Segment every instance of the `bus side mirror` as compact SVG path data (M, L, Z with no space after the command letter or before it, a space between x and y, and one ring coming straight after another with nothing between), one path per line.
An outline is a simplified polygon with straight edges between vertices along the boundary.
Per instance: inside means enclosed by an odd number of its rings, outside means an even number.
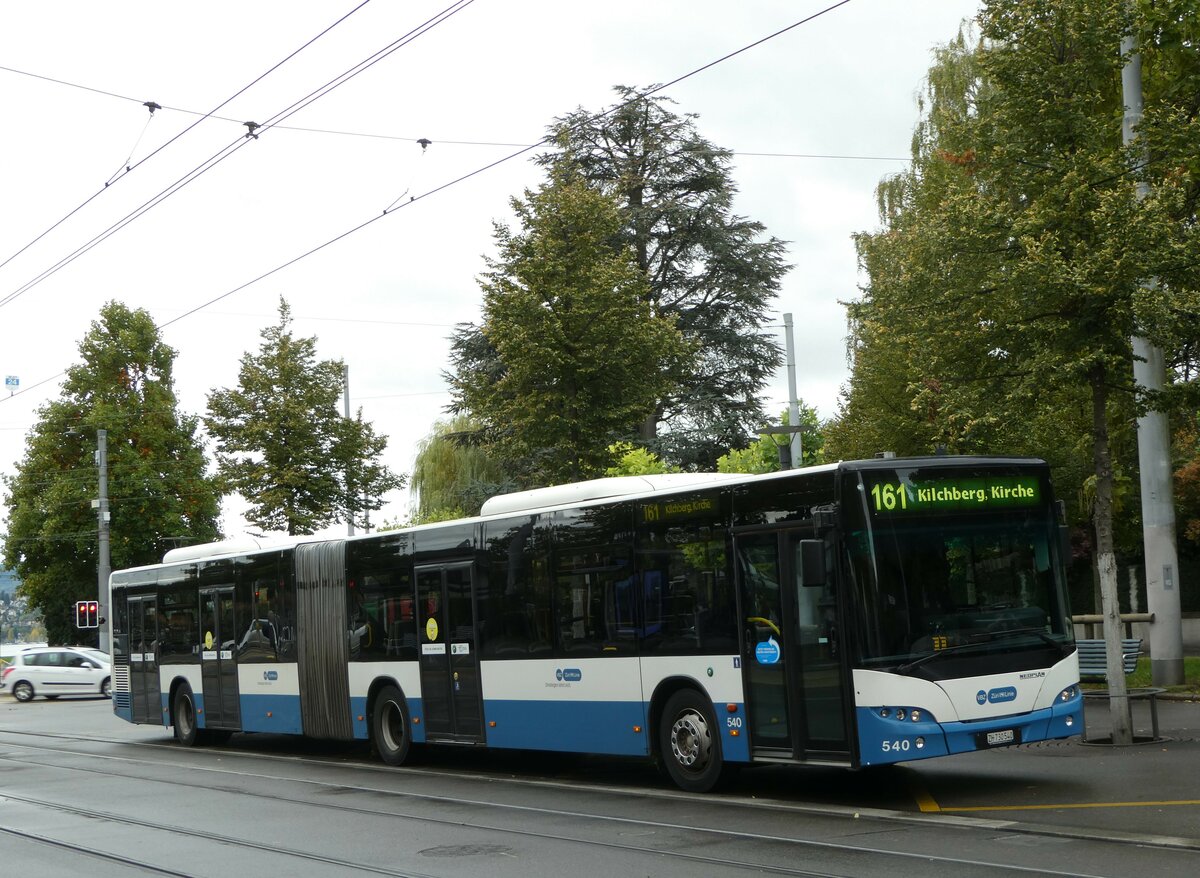
M809 539L799 541L801 583L803 587L823 587L826 583L826 571L825 544L823 540Z

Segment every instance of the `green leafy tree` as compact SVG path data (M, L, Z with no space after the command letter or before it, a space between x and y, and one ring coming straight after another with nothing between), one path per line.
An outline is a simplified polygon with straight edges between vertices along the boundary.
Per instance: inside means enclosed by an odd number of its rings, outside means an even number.
M645 278L628 247L618 241L622 218L611 198L591 189L579 175L554 173L549 183L511 203L522 228L517 234L499 223L494 230L499 252L481 281L484 296L482 334L495 353L496 370L458 368L450 378L459 407L481 421L490 450L523 485L550 484L597 476L613 463L610 447L650 414L690 352L668 318L659 315L648 298Z
M383 494L402 486L405 480L378 462L388 442L360 417L342 418L338 405L342 391L344 367L341 361L316 359L316 339L292 334L290 308L281 298L279 324L261 331L263 342L258 352L242 357L238 388L211 391L208 398L207 430L216 442L218 474L225 484L249 503L248 521L265 530L295 534L309 534L336 521L351 520L365 527L366 513L381 508Z
M789 437L783 434L765 435L743 448L732 448L717 461L717 472L757 474L779 471L781 467L780 446L788 442ZM825 438L822 432L822 425L815 409L799 401L799 421L802 428L801 437L801 466L812 466L823 462ZM785 426L790 425L790 411L784 410L779 421Z
M667 463L647 449L628 442L616 443L610 448L615 460L614 464L606 469L605 476L611 477L679 473L680 469Z
M717 458L765 421L759 394L781 361L780 349L767 325L769 310L788 266L783 262L784 243L766 235L762 224L734 214L731 153L712 144L697 132L694 114L676 114L665 97L639 99L634 88L617 87L619 106L603 116L580 109L556 120L550 129L558 149L538 158L550 174L581 174L591 187L614 199L620 208L617 239L629 247L647 285L645 295L655 315L670 320L697 352L689 361L664 359L662 389L637 426L640 440L660 456L687 469L712 469ZM496 355L480 328L465 324L452 337L457 369L499 379Z
M1017 447L1052 457L1065 447L1090 457L1088 490L1105 612L1115 611L1114 503L1119 500L1121 430L1137 404L1130 339L1135 332L1172 351L1191 333L1198 304L1193 266L1198 241L1193 209L1198 155L1193 133L1200 79L1183 79L1151 96L1160 105L1145 132L1156 160L1145 166L1121 145L1121 36L1152 23L1122 0L993 0L980 16L981 41L974 46L962 38L947 47L930 73L927 111L916 133L912 169L880 186L884 231L858 237L860 257L871 281L863 300L850 308L858 371L850 393L861 393L876 380L875 398L891 397L890 415L905 441L935 441L953 451ZM1195 16L1153 20L1160 36L1146 45L1145 61L1151 70L1180 54L1166 35L1194 28ZM1138 202L1133 187L1139 175L1154 178L1154 197ZM1172 117L1193 139L1166 136L1160 125ZM1064 432L1069 425L1083 427L1083 442ZM1153 275L1162 281L1153 289L1140 283Z
M112 302L104 306L79 346L81 362L68 368L60 398L43 405L26 442L25 457L17 463L16 474L5 479L9 524L4 540L4 563L22 579L21 592L44 614L47 636L52 643L75 643L74 602L97 597L98 534L93 499L98 498L97 429L105 429L110 507L110 558L113 569L160 562L164 551L180 543L208 542L218 538L219 490L207 473L196 417L178 413L172 373L176 352L163 342L149 313Z
M477 515L485 499L513 488L512 482L483 445L481 428L468 416L461 414L435 423L429 434L419 442L410 485L415 496L413 523L419 524Z

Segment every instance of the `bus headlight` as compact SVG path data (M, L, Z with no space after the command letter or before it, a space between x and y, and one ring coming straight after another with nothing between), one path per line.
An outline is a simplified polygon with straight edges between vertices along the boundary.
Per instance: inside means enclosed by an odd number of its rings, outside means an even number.
M1066 702L1071 700L1079 695L1079 687L1074 685L1064 689L1060 694L1058 699L1062 702Z

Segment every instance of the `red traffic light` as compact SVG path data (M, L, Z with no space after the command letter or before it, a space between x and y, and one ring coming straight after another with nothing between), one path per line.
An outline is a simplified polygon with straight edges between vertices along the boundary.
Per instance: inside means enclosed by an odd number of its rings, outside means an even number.
M76 626L79 628L95 628L99 627L99 606L98 601L77 601L75 606L76 614Z

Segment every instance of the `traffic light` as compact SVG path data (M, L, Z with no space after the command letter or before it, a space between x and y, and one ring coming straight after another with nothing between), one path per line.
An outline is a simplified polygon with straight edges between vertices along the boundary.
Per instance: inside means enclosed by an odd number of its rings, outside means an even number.
M98 602L93 600L89 601L76 601L76 626L79 628L95 628L99 627L99 609Z

